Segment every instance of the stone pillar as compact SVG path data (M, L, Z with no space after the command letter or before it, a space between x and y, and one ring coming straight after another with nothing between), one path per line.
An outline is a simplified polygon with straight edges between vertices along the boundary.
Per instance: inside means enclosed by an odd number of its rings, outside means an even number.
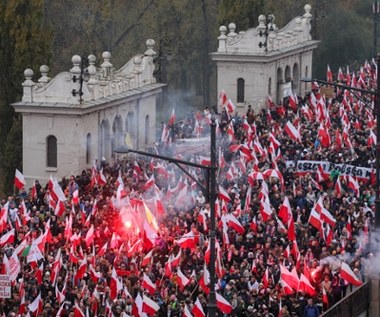
M380 277L371 277L370 280L370 303L369 316L380 316Z

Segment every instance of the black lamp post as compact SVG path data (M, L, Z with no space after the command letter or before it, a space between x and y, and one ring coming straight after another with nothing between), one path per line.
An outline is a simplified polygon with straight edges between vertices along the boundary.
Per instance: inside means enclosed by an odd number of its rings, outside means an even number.
M357 91L363 93L369 94L375 96L375 103L373 111L376 118L377 129L376 132L376 145L375 158L376 162L375 166L376 172L376 181L375 188L376 186L375 211L375 229L380 229L380 75L378 70L377 77L377 85L376 90L367 90L348 86L336 83L333 83L322 80L316 79L301 79L301 81L306 82L315 82L340 88L345 89L351 91ZM377 59L376 61L377 65L377 69L379 69L380 63L380 54L377 54Z
M260 41L258 45L259 45L260 48L265 47L265 52L267 52L268 37L270 32L274 31L273 23L275 18L273 14L268 14L265 18L266 24L265 31L260 30L259 32L259 36L261 37L265 36L265 38L264 42Z
M215 118L212 118L211 123L210 148L210 166L207 166L170 157L157 154L132 149L125 147L121 147L114 150L114 152L122 154L133 153L164 160L174 164L178 167L188 176L198 184L207 195L210 205L210 230L209 234L210 242L210 261L209 265L210 279L210 291L208 305L208 317L215 317L216 313L216 300L215 287L216 277L215 273L216 251L215 243L216 233L215 205L216 195L216 169L218 168L216 162L216 127ZM205 186L199 182L196 178L187 171L183 166L190 166L203 169L207 172L207 186Z
M372 14L373 12L373 55L374 57L377 53L377 41L378 33L377 35L378 25L378 18L380 11L380 5L379 1L373 1L372 7L373 11Z
M83 82L88 82L90 78L90 76L87 68L84 61L85 61L85 59L82 55L81 60L80 68L80 72L79 76L74 75L72 78L72 79L74 83L79 82L79 88L78 90L74 89L72 90L72 94L75 98L75 96L79 96L79 102L82 103L83 99L82 100L83 92Z

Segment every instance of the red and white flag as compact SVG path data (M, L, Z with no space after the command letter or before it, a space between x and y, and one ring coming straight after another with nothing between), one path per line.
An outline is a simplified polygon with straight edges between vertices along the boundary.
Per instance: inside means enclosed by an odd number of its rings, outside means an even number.
M225 314L229 314L232 312L233 308L231 304L223 297L218 293L216 293L216 299L217 307L221 312Z
M85 314L80 307L79 307L77 302L75 302L75 304L73 308L74 316L75 317L85 317Z
M175 110L173 107L171 115L168 121L168 126L170 127L174 125L176 119Z
M340 274L340 277L350 283L356 286L358 286L362 285L362 281L358 278L352 270L349 265L344 262L342 262Z
M327 82L333 82L333 75L331 70L328 64L327 66L327 72L326 76L327 78Z
M141 263L141 266L144 267L150 264L152 260L153 254L153 249L151 250L146 254Z
M177 271L177 282L181 291L181 293L186 286L187 286L190 281L182 272L178 266Z
M291 139L296 142L301 142L301 137L299 132L289 120L284 127L284 132L286 132Z
M26 184L24 176L17 168L15 172L14 184L20 191L25 185Z
M309 295L313 297L316 295L316 291L314 287L312 286L310 282L306 277L305 275L301 273L299 287L299 291L302 291Z
M233 113L234 112L236 107L235 106L231 99L229 99L227 104L226 106L227 110L229 113Z
M15 238L15 229L12 229L5 234L1 236L0 241L0 246L2 247L6 245L6 244L10 244L14 242Z
M288 285L295 290L298 290L299 283L299 279L297 275L292 272L289 271L286 267L281 264L280 263L280 267L281 275L280 276L282 280L286 282L287 286Z
M143 297L143 301L142 312L144 312L149 315L154 315L160 308L160 306L154 301L144 294Z
M219 199L220 199L226 202L227 203L228 203L232 200L231 199L227 191L220 185L219 186Z
M33 312L33 313L37 311L42 311L42 303L41 294L40 292L37 296L28 306L29 311Z
M192 310L192 314L193 312L194 317L205 317L205 314L202 306L200 302L198 296L194 304Z
M143 275L143 280L142 284L143 288L147 290L150 295L153 296L156 290L156 286L146 274Z
M94 227L92 224L86 235L85 239L87 247L89 247L94 241Z
M112 274L110 282L110 296L111 300L114 300L117 296L118 293L123 289L123 285L120 281L117 274L115 267L113 267L112 272Z

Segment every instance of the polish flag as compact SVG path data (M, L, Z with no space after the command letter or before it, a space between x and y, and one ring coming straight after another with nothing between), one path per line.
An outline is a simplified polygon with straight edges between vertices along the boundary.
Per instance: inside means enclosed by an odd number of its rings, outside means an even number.
M331 70L328 64L327 66L327 75L326 73L327 78L327 82L328 82L332 83L333 81L333 75Z
M24 187L26 183L25 180L24 176L17 168L15 171L14 185L20 190Z
M360 188L358 183L357 180L355 180L350 174L348 177L348 187L353 190L357 197L361 196L360 195Z
M58 284L58 282L55 287L55 294L57 299L60 305L61 304L65 301L65 294L63 294L60 290L59 292Z
M245 230L245 229L241 224L236 218L233 214L229 214L226 216L227 220L227 225L231 228L235 230L236 232L240 234L244 234Z
M283 203L279 210L278 215L285 223L287 223L291 213L291 208L289 200L287 196L285 196Z
M220 93L219 98L219 105L222 106L226 104L227 100L227 96L225 91L223 89Z
M177 282L179 286L181 292L183 292L184 287L185 287L189 284L190 280L183 274L179 267L178 266L177 273Z
M269 274L268 267L266 267L266 269L263 275L262 280L263 285L265 289L267 289L269 285Z
M175 123L176 117L175 113L175 109L173 107L171 115L168 121L168 126L170 127L174 125Z
M38 285L42 285L43 277L44 263L42 262L39 267L37 271L35 273L35 277L38 283Z
M362 280L361 282L352 270L349 265L344 262L342 262L340 274L340 277L350 283L356 286L358 286L362 285Z
M94 241L94 227L92 224L86 235L85 239L87 247L89 247Z
M155 302L147 296L144 293L143 297L143 301L142 312L144 312L149 315L154 315L160 308L160 306Z
M90 264L89 268L89 272L91 279L95 282L93 283L97 283L99 279L100 277L101 279L102 275L100 272L95 271L95 270L92 264Z
M329 302L326 290L324 286L322 288L322 301L327 307L329 306Z
M234 112L236 107L235 106L231 99L229 99L227 104L226 106L227 110L229 113L233 113Z
M154 174L151 175L151 176L146 182L143 186L143 189L146 191L152 187L155 183L155 181Z
M63 214L65 210L65 204L62 200L58 199L58 201L54 210L54 214L58 217L61 217Z
M233 309L230 303L218 293L216 293L216 299L217 307L221 312L225 314L229 314L231 313Z
M306 277L305 275L301 273L299 287L299 291L302 291L309 295L313 297L316 295L316 291L314 287L312 286L310 282Z
M113 267L112 272L111 279L109 284L110 290L110 296L111 300L114 300L117 296L118 293L123 289L123 285L120 281L117 274L115 267Z
M291 139L296 142L301 142L301 137L299 132L289 120L284 127L284 132L286 132Z
M342 196L343 189L341 184L340 177L338 177L336 182L334 186L334 191L335 189L336 194L338 197Z
M194 317L205 317L205 314L202 306L200 302L198 296L197 298L192 309L192 314L193 312Z
M146 274L143 275L143 280L142 284L143 288L147 290L150 295L153 296L156 290L156 286Z
M191 249L195 249L195 246L194 233L191 231L182 236L177 242L177 243L181 248L186 249L186 248Z
M80 265L75 276L75 279L82 279L87 270L87 259L85 256L83 260L82 260Z
M158 236L156 231L153 230L152 227L148 224L146 220L145 219L143 227L144 233L144 240L143 238L144 248L145 250L149 250L152 249L155 244L155 241Z
M85 317L85 314L78 305L78 304L76 301L75 304L73 308L74 317Z
M135 299L134 303L132 307L132 311L131 312L132 316L138 317L142 316L143 310L142 312L143 306L143 299L141 297L140 293L137 293L137 295Z
M181 248L175 257L174 254L171 261L171 264L172 268L175 268L180 265L180 262L182 253Z
M322 228L322 223L320 217L320 216L317 211L313 208L311 211L309 218L308 223L320 231Z
M29 311L33 312L33 313L37 311L36 315L38 315L39 310L40 311L42 312L42 307L43 303L41 297L41 293L38 294L38 295L28 306Z
M289 271L286 267L281 264L280 265L280 269L281 273L280 276L282 280L286 282L289 286L295 290L298 290L299 280L298 276L292 272Z
M294 291L292 287L291 288L287 282L285 282L287 281L281 278L280 281L281 287L282 285L283 292L285 295L289 295L294 294L295 291Z
M107 251L108 246L108 242L106 242L98 252L97 255L100 256L104 256L106 251Z
M75 206L79 204L79 189L76 189L73 193L72 202Z
M0 241L0 246L3 247L7 244L10 244L14 242L15 238L15 229L12 229L5 234L1 236Z
M227 191L220 185L219 186L219 198L227 203L228 203L232 200L231 199Z
M193 317L193 316L189 309L187 305L185 303L185 305L182 317Z
M107 184L107 180L104 174L103 173L103 168L102 168L99 173L98 180L98 184L101 186L103 186Z
M143 259L141 263L141 267L142 265L143 267L149 265L151 262L152 261L153 249L147 253Z
M272 216L273 212L270 206L269 198L267 196L262 199L260 207L260 213L264 222L267 222L270 218Z
M372 146L376 145L377 139L375 134L371 129L369 137L367 141L367 145L368 147L372 147Z

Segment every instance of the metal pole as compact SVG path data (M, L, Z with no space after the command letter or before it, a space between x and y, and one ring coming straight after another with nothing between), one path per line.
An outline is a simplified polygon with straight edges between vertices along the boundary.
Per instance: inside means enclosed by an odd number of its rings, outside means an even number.
M377 127L377 132L376 137L377 135L376 148L376 195L375 204L375 228L378 229L380 228L380 76L379 72L380 62L380 54L377 54L377 90L375 104L374 109L377 122L376 121Z
M210 291L208 305L208 317L216 317L216 300L215 287L216 279L215 272L216 252L215 239L216 231L215 233L216 222L215 215L216 185L216 127L215 118L212 118L211 123L211 131L210 142L211 154L210 152L211 165L209 171L210 182L209 189L210 213L210 235L209 233L210 241L210 262L209 266L210 278Z

